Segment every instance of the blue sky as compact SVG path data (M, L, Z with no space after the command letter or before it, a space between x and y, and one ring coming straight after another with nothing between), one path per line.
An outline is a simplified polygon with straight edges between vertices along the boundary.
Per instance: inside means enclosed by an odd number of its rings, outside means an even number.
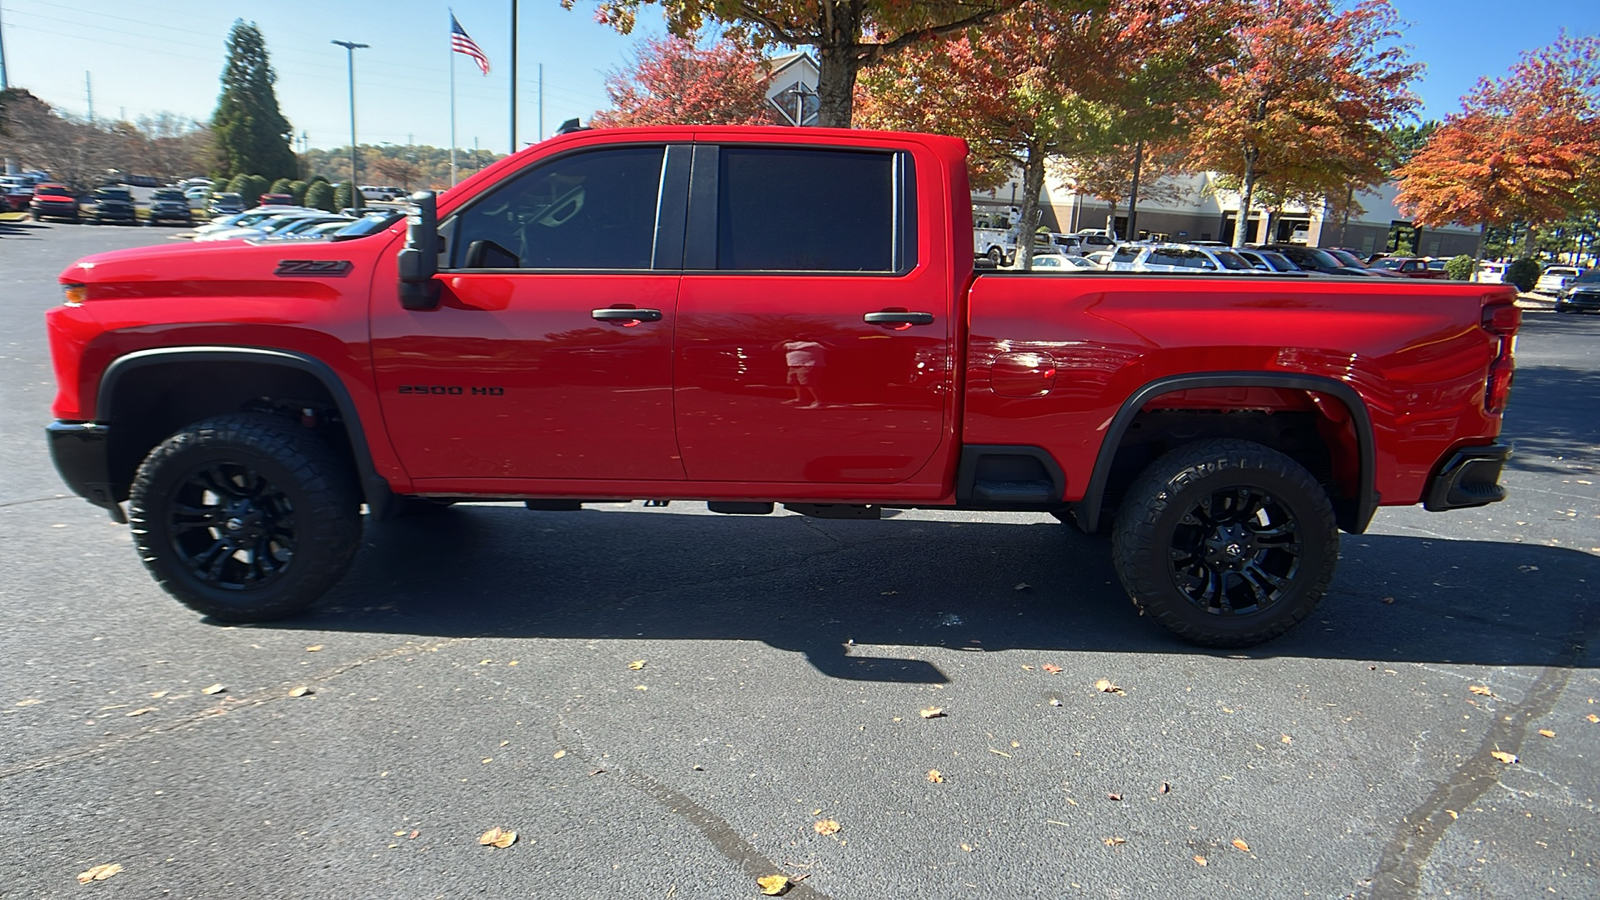
M297 135L304 131L311 146L333 147L349 143L345 51L328 41L342 38L372 45L356 52L357 131L362 142L449 144L448 6L435 0L257 0L0 0L0 16L9 81L74 114L86 112L85 71L91 75L95 115L135 117L164 110L206 120L215 106L226 35L236 17L256 22L263 32L278 76L278 98ZM1440 117L1454 110L1478 77L1503 75L1521 51L1549 44L1563 27L1579 37L1600 34L1600 3L1592 0L1392 0L1407 26L1404 41L1428 70L1416 87L1428 117ZM556 0L521 0L519 11L519 136L524 145L539 136L539 63L544 67L543 118L546 135L567 117L583 118L606 105L604 75L627 65L640 35L661 34L660 14L646 8L634 36L624 37L593 21L591 2L565 12ZM506 151L509 131L509 0L452 0L456 17L491 58L492 72L483 77L467 57L455 54L458 145Z

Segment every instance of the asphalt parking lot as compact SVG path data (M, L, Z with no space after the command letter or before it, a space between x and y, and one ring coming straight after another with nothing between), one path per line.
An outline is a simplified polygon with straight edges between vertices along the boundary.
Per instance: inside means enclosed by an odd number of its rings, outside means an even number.
M0 225L0 368L8 385L0 420L0 897L759 897L758 876L786 874L794 898L1600 897L1600 850L1600 318L1528 312L1506 436L1518 444L1503 504L1447 514L1385 508L1367 535L1345 536L1339 577L1318 615L1284 638L1242 654L1195 650L1137 617L1115 584L1106 543L1039 516L907 512L879 522L713 516L690 504L545 513L481 504L368 528L357 566L312 615L264 627L230 627L200 619L160 592L134 555L127 529L64 491L42 440L53 389L41 313L59 300L54 275L87 252L173 240L165 229ZM518 833L509 848L479 845L495 825ZM122 869L83 887L75 876L103 864Z

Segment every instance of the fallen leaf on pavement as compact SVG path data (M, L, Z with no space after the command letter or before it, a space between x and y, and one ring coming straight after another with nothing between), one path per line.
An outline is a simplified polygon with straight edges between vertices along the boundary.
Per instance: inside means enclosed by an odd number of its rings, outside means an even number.
M480 845L507 848L517 841L517 832L496 826L485 832L479 839Z
M1505 764L1510 764L1518 762L1518 757L1514 754L1502 751L1492 751L1491 756Z
M589 773L590 777L605 773L606 769L601 768L593 770Z
M1028 589L1032 586L1025 582L1020 582L1014 586L1014 590L1020 591Z
M646 660L634 660L628 664L628 668L632 670L640 670L646 666Z
M837 821L829 819L825 819L814 822L813 829L817 834L825 836L834 834L840 830L840 826Z
M306 652L320 652L323 648L323 644L318 644L316 645L311 645L306 647Z
M1488 696L1493 696L1492 690L1486 686L1476 685L1469 686L1469 691L1475 695Z
M40 699L34 698L27 698L16 703L15 706L22 707L29 706L38 704L42 702Z
M1541 729L1538 733L1543 736L1548 738L1552 738L1556 737L1556 733L1552 730L1548 729Z
M200 693L207 695L212 695L226 691L226 686L220 683L217 683L202 689Z
M151 712L158 711L158 708L154 707L146 707L142 708L136 709L124 714L127 717L132 717L139 716Z
M1116 801L1120 801L1123 799L1123 795L1119 793L1108 793L1107 796L1109 800Z
M968 853L973 852L974 848L968 844L964 843L960 845L960 846L963 851Z
M1287 745L1292 743L1292 738L1285 734L1280 736L1280 742Z
M168 690L163 690L159 691L153 692L149 695L152 699L160 699L168 695L171 692Z
M1062 701L1056 697L1051 697L1048 704L1054 707L1059 707L1062 705Z
M933 769L927 772L926 777L927 780L932 783L944 783L944 778L939 770Z
M919 711L920 717L924 719L930 719L942 717L946 715L942 707L928 707Z
M305 696L313 693L312 689L307 686L297 686L289 690L287 696L294 698Z
M779 895L786 891L789 885L789 880L787 876L778 874L758 878L757 882L762 894L772 896Z
M1044 671L1051 674L1058 674L1063 671L1061 666L1053 664L1047 663L1039 667Z
M1588 722L1595 723L1600 723L1600 716L1593 714L1589 714L1586 718Z
M566 755L566 751L564 749L556 751L553 755L552 759L561 759Z
M1126 692L1119 686L1107 679L1100 679L1095 684L1096 690L1107 693L1122 694Z
M1126 843L1125 838L1114 836L1103 839L1103 842L1108 846L1114 847Z
M408 840L413 840L417 838L420 834L420 830L411 830L407 836Z
M1208 861L1204 856L1196 855L1192 858L1196 864L1200 866L1208 866Z
M1387 605L1391 605L1394 604L1395 600L1392 596L1382 598L1381 602Z
M77 883L86 884L96 881L103 881L124 870L121 864L112 864L104 864L95 866L77 875Z
M1024 664L1020 667L1026 671L1031 671L1036 667Z
M1250 852L1250 847L1243 839L1235 839L1230 843L1237 849L1243 852Z

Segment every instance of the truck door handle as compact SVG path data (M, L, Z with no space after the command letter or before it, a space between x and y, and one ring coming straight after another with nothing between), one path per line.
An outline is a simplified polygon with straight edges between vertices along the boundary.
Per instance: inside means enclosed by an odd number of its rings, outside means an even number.
M913 312L902 310L886 310L882 311L865 313L863 319L866 324L897 326L928 325L934 324L935 318L932 313L924 312Z
M591 315L595 320L611 322L627 326L635 325L641 322L650 321L659 321L664 317L659 309L642 309L621 306L593 309Z

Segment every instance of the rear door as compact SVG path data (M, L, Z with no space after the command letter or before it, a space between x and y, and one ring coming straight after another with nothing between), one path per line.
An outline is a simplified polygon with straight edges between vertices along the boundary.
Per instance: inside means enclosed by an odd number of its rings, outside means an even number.
M696 145L675 347L677 435L688 477L695 481L886 485L910 480L939 453L952 414L952 297L946 260L918 260L918 179L911 151L726 142Z

